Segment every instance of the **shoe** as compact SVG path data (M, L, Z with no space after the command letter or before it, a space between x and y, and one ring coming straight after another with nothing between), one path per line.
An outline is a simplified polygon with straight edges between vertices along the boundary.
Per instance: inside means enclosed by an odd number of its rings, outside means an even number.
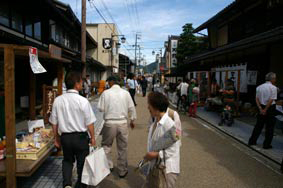
M128 172L128 171L123 175L119 175L120 178L125 178L127 176Z
M113 172L114 170L114 168L110 168L110 172Z
M249 140L248 144L249 146L258 145L254 142L250 142Z
M70 186L66 186L63 188L73 188Z
M263 149L272 149L273 148L272 145L268 145L270 146L263 146Z

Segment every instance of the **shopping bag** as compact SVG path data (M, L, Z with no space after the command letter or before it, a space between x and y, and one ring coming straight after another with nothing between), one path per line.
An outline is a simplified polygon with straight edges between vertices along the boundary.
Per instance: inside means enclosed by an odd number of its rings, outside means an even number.
M97 149L89 154L86 158L85 161L82 174L81 182L85 184L95 186L99 184L109 173L110 175L110 171L107 159L103 148L99 148L101 149Z

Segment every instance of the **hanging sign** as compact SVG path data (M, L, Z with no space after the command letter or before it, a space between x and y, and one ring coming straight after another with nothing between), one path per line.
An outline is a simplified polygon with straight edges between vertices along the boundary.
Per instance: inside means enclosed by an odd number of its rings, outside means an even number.
M103 38L103 48L106 49L110 49L112 46L112 42L111 38Z
M38 59L38 52L37 48L31 47L29 49L30 65L32 70L34 74L37 74L47 72L44 68L40 63Z

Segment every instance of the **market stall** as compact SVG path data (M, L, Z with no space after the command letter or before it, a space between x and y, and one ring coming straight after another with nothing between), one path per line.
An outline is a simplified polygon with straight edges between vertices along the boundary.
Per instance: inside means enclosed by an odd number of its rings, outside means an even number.
M6 146L6 159L0 161L0 176L6 176L6 187L16 187L16 176L30 176L44 161L51 153L54 147L52 140L52 131L47 129L33 130L28 134L22 137L22 140L16 140L15 95L15 61L16 57L31 57L31 46L25 46L6 44L0 44L0 53L4 60L4 100L5 124ZM57 63L57 68L58 84L58 95L62 94L63 70L62 70L64 62L71 62L70 60L56 56L52 52L52 48L50 52L40 50L36 50L36 60L38 57L44 60L53 61ZM29 75L25 75L29 78L29 117L32 121L36 118L35 114L36 106L36 89L35 85L36 81L36 77L33 71L29 71ZM29 67L34 68L32 64Z

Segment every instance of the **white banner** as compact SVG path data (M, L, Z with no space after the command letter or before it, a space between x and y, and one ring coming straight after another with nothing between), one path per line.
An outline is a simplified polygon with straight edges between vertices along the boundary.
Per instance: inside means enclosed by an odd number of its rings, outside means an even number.
M38 59L38 52L37 48L32 47L30 48L29 49L30 65L33 72L33 73L37 74L47 72L44 68L40 63Z

